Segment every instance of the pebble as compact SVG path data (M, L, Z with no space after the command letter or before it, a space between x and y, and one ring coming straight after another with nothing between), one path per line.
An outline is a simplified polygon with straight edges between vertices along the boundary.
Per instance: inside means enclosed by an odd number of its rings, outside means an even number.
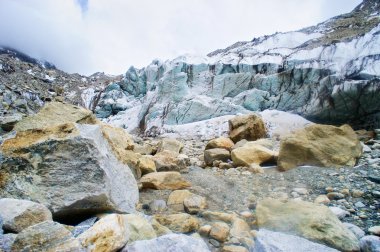
M218 248L220 247L220 242L216 241L218 240L213 239L209 239L209 243L215 247Z
M344 194L336 192L329 192L327 195L327 197L331 200L336 200L343 199L345 197Z
M352 189L352 197L357 198L359 198L363 196L364 192L363 191L354 189L353 191Z
M360 200L358 203L357 201L354 205L358 208L364 208L365 206Z
M370 233L375 235L380 236L380 226L374 226L368 229L369 234Z
M377 198L380 198L380 191L372 191L372 195Z
M305 188L294 188L293 191L294 192L298 193L300 195L307 195L308 194L308 190Z

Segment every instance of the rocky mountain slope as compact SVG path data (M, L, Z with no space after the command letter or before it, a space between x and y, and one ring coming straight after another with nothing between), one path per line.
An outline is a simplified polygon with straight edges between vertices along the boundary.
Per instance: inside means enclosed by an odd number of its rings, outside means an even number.
M225 49L217 50L203 57L188 55L181 56L173 60L163 61L155 60L143 69L130 68L123 77L122 81L109 85L102 94L91 98L86 104L93 103L96 99L96 112L97 116L112 124L123 127L130 131L140 131L149 135L173 131L172 125L181 125L233 114L273 109L297 113L314 122L336 124L348 123L357 128L373 128L379 125L380 111L380 30L379 1L366 0L350 13L335 17L315 26L291 32L279 33L254 39L247 42L239 42Z

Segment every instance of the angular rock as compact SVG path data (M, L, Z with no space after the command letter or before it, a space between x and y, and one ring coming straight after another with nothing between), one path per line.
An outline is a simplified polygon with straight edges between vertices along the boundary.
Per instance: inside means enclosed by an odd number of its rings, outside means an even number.
M72 231L73 236L76 237L78 236L93 226L94 224L98 219L98 217L92 217L82 222L75 226L73 230Z
M175 139L169 138L164 138L159 142L157 151L158 153L166 150L167 151L171 151L178 154L181 152L184 146L181 142Z
M209 235L209 237L215 239L220 242L225 242L228 238L230 233L230 229L228 225L226 223L222 222L216 222L211 225L212 226Z
M143 156L139 158L138 168L140 169L142 175L148 174L149 173L156 172L156 165L151 156Z
M230 131L229 136L231 140L235 143L243 139L250 141L254 141L258 139L266 137L266 129L263 121L261 117L255 114L249 114L245 115L237 116L229 120L229 129Z
M331 167L354 166L357 160L360 156L362 152L362 147L354 132L350 126L346 125L338 127L327 125L322 125L314 124L285 137L281 141L278 162L278 167L284 171L302 165L311 165L327 167Z
M209 149L204 151L204 160L207 166L212 166L214 161L220 161L227 162L231 157L230 153L228 150L220 148L217 148L213 149Z
M139 145L141 144L135 144L134 147L133 151L142 155L152 155L154 152L152 146L148 145L149 144L145 144Z
M157 171L169 171L186 172L187 170L186 162L184 162L179 158L179 154L172 151L167 150L163 150L155 155L153 158L156 168Z
M359 244L358 240L339 220L326 206L313 204L313 203L301 201L289 201L284 203L278 200L268 198L258 202L256 211L257 224L259 227L275 231L284 232L304 237L304 238L319 242L342 251L359 251Z
M104 137L107 141L113 152L119 161L128 166L137 180L141 177L141 172L138 165L141 155L133 151L134 143L132 137L122 128L118 128L110 126L105 124L101 124L101 130Z
M17 235L15 240L11 248L11 252L22 251L46 251L50 252L61 251L80 251L82 248L79 241L72 236L71 232L67 230L64 226L58 223L50 221L46 221L29 227L25 229Z
M169 196L167 201L167 205L174 210L179 211L184 211L184 200L189 197L193 195L190 191L186 190L174 190Z
M3 219L4 222L3 225L4 230L16 233L20 232L24 229L30 226L46 221L52 221L52 214L44 205L33 202L32 201L7 198L2 198L0 201L0 215Z
M23 131L33 129L39 129L69 123L90 124L94 124L98 123L98 121L91 111L78 106L73 105L59 102L50 102L45 104L45 105L37 114L29 116L23 119L16 124L14 129L17 131Z
M360 239L360 251L363 252L376 252L380 251L380 237L372 235L368 235L370 236L365 236Z
M161 190L166 189L174 190L187 188L191 186L191 184L183 178L179 172L157 172L155 173L150 173L143 176L140 180L141 184L142 182L142 187L148 189L148 188Z
M161 225L165 226L171 230L171 231L179 233L186 233L194 231L197 231L199 227L199 223L198 219L188 214L184 213L177 213L179 214L161 215L155 215L154 217Z
M184 199L183 203L185 211L188 213L192 214L196 214L205 209L207 206L206 198L195 194L194 194Z
M194 238L183 234L168 234L151 240L137 241L133 243L126 246L121 252L142 252L140 251L149 252L165 251L186 252L210 252L210 251L204 241L201 239Z
M74 216L75 214L104 212L109 210L120 212L133 212L138 199L138 190L136 181L130 169L119 161L113 153L107 141L104 139L99 125L86 125L69 123L48 128L31 130L17 133L16 137L5 141L1 147L4 159L0 167L1 172L0 181L0 195L4 197L28 199L42 204L48 207L57 218Z
M297 251L318 252L322 251L325 252L337 252L339 251L321 244L312 242L308 240L297 236L286 234L279 232L274 232L264 229L260 229L257 235L255 242L255 248L251 251L260 252L293 252Z
M231 157L233 162L235 166L248 166L251 164L257 164L259 165L265 162L274 161L275 161L278 155L278 153L260 145L253 143L255 142L250 142L241 147L237 148L232 151L231 153Z
M77 237L83 247L87 250L94 251L117 251L125 246L128 241L130 233L127 219L125 215L115 214L110 214L100 219L98 222L97 222L90 228Z
M225 137L220 137L218 138L217 138L210 140L207 144L205 148L205 150L211 149L222 148L220 149L232 150L230 149L234 146L234 142L229 138Z
M128 243L131 243L135 241L142 240L149 240L155 238L156 238L156 233L151 224L143 217L139 215L133 214L126 214L125 217L127 221L129 229L129 238Z

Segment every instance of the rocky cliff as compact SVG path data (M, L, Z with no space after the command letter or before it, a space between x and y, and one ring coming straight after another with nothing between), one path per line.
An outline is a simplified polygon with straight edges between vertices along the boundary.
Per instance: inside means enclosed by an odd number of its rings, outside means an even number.
M178 125L191 123L227 115L272 109L292 112L301 115L314 122L336 124L348 123L357 128L365 127L369 128L378 127L380 115L380 33L380 4L375 0L365 1L350 13L335 17L317 25L296 31L275 34L258 38L245 42L239 42L225 49L217 50L203 57L187 55L181 56L173 60L163 61L155 60L143 69L130 68L123 77L122 81L111 84L102 92L95 93L86 103L96 107L97 116L112 124L126 128L130 131L138 130L149 135L164 133L169 125Z

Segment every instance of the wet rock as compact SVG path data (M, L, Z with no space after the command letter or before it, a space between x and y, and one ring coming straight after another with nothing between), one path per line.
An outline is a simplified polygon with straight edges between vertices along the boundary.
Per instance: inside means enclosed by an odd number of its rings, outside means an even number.
M171 231L179 233L186 233L194 231L197 231L199 227L199 223L198 219L188 214L184 213L177 213L179 214L161 215L155 215L154 217L160 224L165 226L171 230Z
M7 140L0 146L4 158L1 165L2 175L0 179L0 195L4 197L29 199L47 206L56 217L63 218L90 212L95 213L110 210L121 212L133 212L138 199L138 190L136 181L130 169L119 161L113 153L111 148L103 136L99 125L73 124L69 123L48 128L31 130L17 133L16 137Z
M302 201L289 201L284 203L278 200L268 198L258 202L256 210L257 225L261 228L269 229L275 231L284 232L288 232L292 234L301 236L307 239L313 240L343 251L359 251L359 244L358 240L339 220L326 206L320 205Z
M292 252L297 251L318 252L322 251L327 252L337 252L339 251L321 244L310 241L301 237L300 237L279 232L273 232L265 229L261 229L257 234L255 245L254 249L251 251L260 252Z
M230 149L234 146L234 142L229 138L225 137L220 137L209 141L207 144L205 148L206 150L211 149L222 148L220 149L232 150Z
M90 228L83 233L78 236L78 239L83 247L87 250L96 251L116 251L119 249L123 248L128 241L130 235L128 223L127 219L125 215L115 214L109 214L102 218L98 221Z
M215 222L214 224L213 222L209 235L209 237L213 238L220 242L224 242L228 239L230 231L230 229L228 225L226 223L222 222Z
M255 114L249 114L245 115L237 116L229 120L229 129L230 131L229 136L231 140L235 143L243 139L250 141L254 141L258 139L266 137L266 129L263 121L261 117Z
M161 236L154 239L141 241L137 241L131 244L128 244L121 252L138 252L142 251L147 252L168 251L189 252L197 251L198 252L210 252L207 246L202 239L195 238L182 234L166 234L168 235Z
M52 221L52 214L44 205L33 202L32 201L7 198L2 198L0 201L0 215L3 219L4 222L3 225L4 230L16 233L20 232L24 229L30 226L46 221Z
M327 125L319 125L315 124L307 127L285 137L281 141L278 161L278 165L281 170L287 170L302 165L311 165L327 167L355 166L356 160L361 156L362 151L362 147L354 132L350 126L346 125L338 127Z
M259 165L265 162L271 161L275 160L278 154L275 152L267 148L257 144L254 143L256 142L250 142L241 147L235 149L231 152L231 156L234 166L248 166L253 163Z
M360 251L363 252L376 252L380 251L380 237L371 235L369 236L365 236L360 239Z
M31 226L25 229L18 234L11 248L11 251L47 251L51 252L58 251L80 251L82 248L79 241L72 236L71 232L67 230L64 226L58 223L50 221L47 221Z
M230 153L228 150L220 148L217 148L213 149L209 149L204 151L204 160L207 166L212 166L214 161L220 161L227 162L231 157Z
M179 172L157 172L155 173L150 173L143 176L140 181L142 184L143 188L148 189L155 189L159 190L168 189L172 190L183 189L187 188L191 186L191 184L183 178Z
M170 151L175 153L178 154L181 152L184 146L181 142L175 139L169 138L164 138L159 142L157 151L158 153L164 151Z

